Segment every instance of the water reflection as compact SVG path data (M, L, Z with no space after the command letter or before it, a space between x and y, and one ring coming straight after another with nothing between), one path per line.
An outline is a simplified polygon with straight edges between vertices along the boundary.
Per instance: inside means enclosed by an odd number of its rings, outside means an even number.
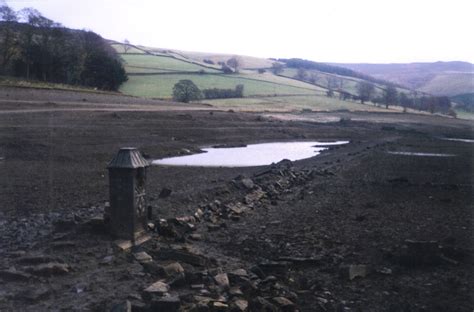
M288 159L292 161L303 159L315 156L330 146L345 144L350 143L347 141L323 142L314 141L310 142L283 142L256 144L248 145L244 147L222 148L203 148L204 153L161 159L151 162L156 165L185 166L222 167L239 167L260 166L278 162L284 159Z

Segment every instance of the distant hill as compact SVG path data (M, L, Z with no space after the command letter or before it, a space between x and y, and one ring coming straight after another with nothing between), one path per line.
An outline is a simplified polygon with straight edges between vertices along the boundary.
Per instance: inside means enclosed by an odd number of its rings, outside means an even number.
M431 94L453 96L460 94L474 93L474 65L467 62L454 61L456 62L413 63L399 64L367 64L363 63L357 64L342 64L338 63L333 65L344 67L372 76L376 78L390 81L414 89Z

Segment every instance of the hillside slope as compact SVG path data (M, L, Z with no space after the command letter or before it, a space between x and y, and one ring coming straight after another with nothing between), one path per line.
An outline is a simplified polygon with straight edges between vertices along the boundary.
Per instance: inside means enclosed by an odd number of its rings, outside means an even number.
M208 94L213 90L233 90L239 86L243 86L242 96L237 98L215 97L206 96L201 102L217 107L241 111L287 111L302 110L325 111L347 110L352 111L385 111L400 112L412 109L426 110L426 105L422 105L421 100L408 102L413 106L404 103L405 107L400 107L398 102L383 104L384 91L390 83L349 69L298 59L279 60L254 58L237 55L223 55L194 52L185 52L174 50L131 45L110 41L109 44L121 55L129 80L121 86L120 91L125 94L149 98L172 99L174 85L181 80L191 80L200 89ZM372 101L361 102L359 95L358 86L361 82L369 83L375 87L370 97ZM237 72L227 67L223 66L226 57L239 59L240 65ZM397 86L398 91L407 94L411 94L410 90ZM271 68L276 61L281 65L278 72ZM442 112L436 108L431 111ZM306 73L301 76L301 70Z
M436 62L434 63L376 64L367 64L363 63L357 64L353 64L349 63L336 65L345 67L382 79L388 80L417 90L436 95L442 95L453 96L459 94L474 92L474 65L467 62Z

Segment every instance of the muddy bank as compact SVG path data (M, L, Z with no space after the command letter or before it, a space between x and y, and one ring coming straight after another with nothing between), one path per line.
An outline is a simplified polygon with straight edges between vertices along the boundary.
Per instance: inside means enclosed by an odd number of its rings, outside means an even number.
M376 114L377 123L370 123L371 114L356 113L340 122L280 121L255 115L224 112L77 112L0 114L0 180L1 214L0 310L82 310L109 311L117 304L130 305L133 311L169 310L214 311L265 311L472 311L472 272L472 143L441 140L445 137L472 138L472 127L461 121L446 119L440 126L438 117L384 114ZM243 168L203 168L151 167L148 172L147 194L155 216L150 225L151 239L136 249L124 251L117 247L94 216L101 215L108 201L106 164L120 147L133 145L152 159L183 154L207 145L238 145L263 142L350 139L350 144L332 148L313 158L267 166ZM399 151L451 154L455 157L413 157L387 153Z

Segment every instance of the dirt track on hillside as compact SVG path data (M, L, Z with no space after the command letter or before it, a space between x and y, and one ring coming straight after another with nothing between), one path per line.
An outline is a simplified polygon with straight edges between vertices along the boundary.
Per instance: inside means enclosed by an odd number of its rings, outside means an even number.
M109 310L113 305L128 300L136 311L146 311L164 304L168 311L179 304L182 310L205 311L224 311L236 308L237 300L247 301L251 311L293 310L308 311L472 311L472 209L473 143L443 141L444 137L473 139L472 126L467 122L447 118L401 114L337 113L311 113L297 116L298 120L278 120L258 114L213 111L205 106L182 112L187 106L128 97L7 89L0 89L0 203L0 254L0 311ZM130 252L118 251L111 238L89 222L90 218L102 212L108 200L107 163L121 146L134 146L151 159L195 151L205 145L310 140L350 140L351 144L332 148L319 156L301 161L246 168L203 168L149 167L146 194L155 214L153 239L134 251L144 251L153 257L152 264L140 264ZM170 285L168 304L162 297L147 298L142 289L161 279ZM405 151L454 154L454 157L419 157L392 155L387 151ZM178 260L185 272L164 273L163 266ZM171 196L164 198L159 196L163 188L171 189ZM230 286L220 284L223 273L228 275ZM100 111L109 102L113 111ZM145 111L119 111L138 108ZM48 271L45 264L57 266ZM192 255L183 260L182 253Z

